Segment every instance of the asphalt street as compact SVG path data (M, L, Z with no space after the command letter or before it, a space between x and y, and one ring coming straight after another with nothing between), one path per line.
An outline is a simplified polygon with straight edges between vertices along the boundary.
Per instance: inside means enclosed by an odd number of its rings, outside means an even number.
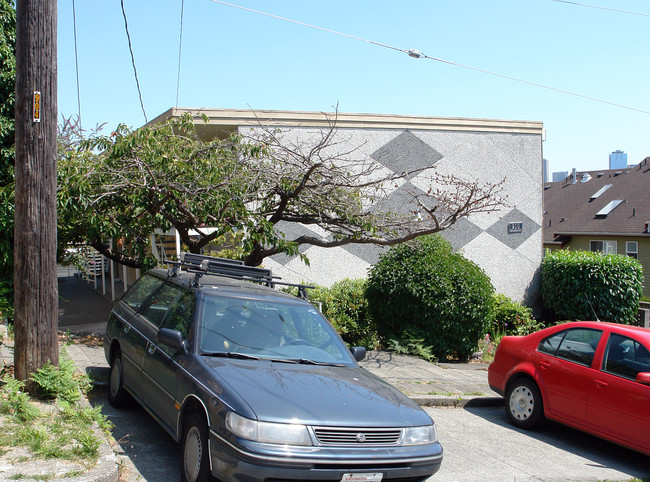
M531 432L516 429L509 425L502 407L462 408L428 407L424 409L436 420L440 439L445 451L442 468L430 481L434 482L511 481L628 481L634 478L650 480L650 458L555 423L548 422L539 430ZM90 402L94 405L101 404L105 415L116 425L113 434L119 446L116 450L122 461L121 482L149 481L174 482L179 481L179 447L137 403L130 408L117 410L109 405L105 389L97 388L91 393Z
M445 451L441 470L429 480L449 482L499 481L627 481L633 478L650 479L650 458L556 423L546 422L540 429L531 432L517 429L508 424L504 408L446 408L424 408L434 419L438 428L439 437Z

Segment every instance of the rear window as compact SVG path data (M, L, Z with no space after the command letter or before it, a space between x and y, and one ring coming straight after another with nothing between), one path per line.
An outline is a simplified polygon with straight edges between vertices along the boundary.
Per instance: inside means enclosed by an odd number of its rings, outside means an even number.
M538 347L538 351L553 356L583 365L587 366L591 366L597 345L602 335L602 331L586 328L575 328L561 331L542 340Z
M123 302L136 311L139 311L143 304L148 298L154 292L163 285L164 281L154 276L147 274L145 274L134 283L125 294L122 299Z

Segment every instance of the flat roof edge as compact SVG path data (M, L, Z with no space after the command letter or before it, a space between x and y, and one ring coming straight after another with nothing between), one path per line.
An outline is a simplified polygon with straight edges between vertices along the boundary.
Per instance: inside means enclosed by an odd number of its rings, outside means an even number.
M158 123L173 117L178 117L189 112L193 117L200 118L203 114L209 118L209 125L223 125L254 126L259 124L292 127L327 127L336 117L336 125L340 128L408 129L419 130L445 130L520 133L543 135L543 123L539 121L526 121L470 118L419 116L380 114L348 113L266 110L239 109L186 108L172 108L150 121L147 125Z

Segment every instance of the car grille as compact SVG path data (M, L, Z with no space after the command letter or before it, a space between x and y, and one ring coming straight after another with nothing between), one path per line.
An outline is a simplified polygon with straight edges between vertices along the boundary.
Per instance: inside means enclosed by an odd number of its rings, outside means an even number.
M332 428L314 427L314 433L320 445L353 445L357 446L364 445L396 445L400 442L402 433L401 429L379 429L357 428Z

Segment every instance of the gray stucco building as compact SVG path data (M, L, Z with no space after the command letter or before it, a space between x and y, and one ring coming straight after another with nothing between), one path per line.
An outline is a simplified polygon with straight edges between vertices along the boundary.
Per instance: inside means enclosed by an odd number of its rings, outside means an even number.
M469 218L463 218L452 228L441 233L459 251L482 267L491 279L496 291L528 304L537 304L538 273L543 253L542 224L543 160L542 156L543 126L541 122L371 114L354 114L336 113L341 150L355 150L355 156L366 156L379 162L386 168L400 173L405 167L434 167L439 174L452 174L464 180L497 183L505 179L503 193L508 204L498 211L473 215ZM349 245L335 248L309 247L303 250L310 260L309 268L297 258L277 256L265 260L264 265L287 281L327 284L346 278L366 277L368 268L377 261L382 247ZM290 131L294 138L309 138L317 131L328 127L328 120L334 115L315 112L261 111L218 109L186 109L173 108L152 121L151 125L189 112L196 116L206 115L210 122L196 121L197 130L204 139L219 136L231 130L246 133L262 124ZM410 189L420 189L418 175L407 180ZM404 186L399 186L388 197L399 195ZM318 229L300 227L319 235Z

